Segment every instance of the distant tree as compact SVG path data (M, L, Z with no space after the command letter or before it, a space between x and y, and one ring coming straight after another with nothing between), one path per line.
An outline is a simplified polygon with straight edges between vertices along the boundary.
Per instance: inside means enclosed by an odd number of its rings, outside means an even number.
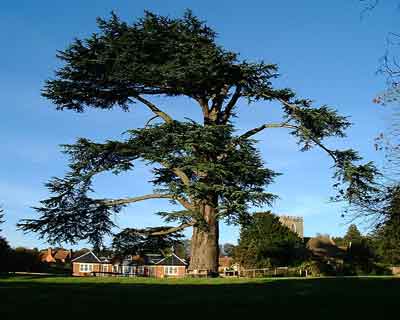
M2 272L11 271L11 267L10 263L12 250L7 241L5 238L0 236L0 273Z
M347 246L347 244L343 237L332 237L332 239L336 245L340 247Z
M373 242L376 253L381 260L386 263L393 265L400 265L400 229L397 222L396 224L389 223L384 226L376 231Z
M234 253L235 247L236 246L230 243L225 243L223 246L223 252L225 256L232 257Z
M377 227L373 235L374 245L377 254L384 262L396 265L400 264L400 187L398 187L395 192L391 196L391 200L388 208L387 209L389 218L383 223Z
M4 237L0 236L0 272L11 271L10 268L10 264L11 248L8 243L6 239ZM4 219L4 212L2 208L0 206L0 225L5 222ZM2 229L0 229L1 233Z
M100 247L102 248L94 248L93 250L96 255L102 257L110 257L114 255L114 251L112 249L105 246Z
M255 135L265 130L283 128L298 141L301 152L317 147L326 152L333 162L335 184L340 199L350 201L365 197L373 189L376 169L372 163L360 164L361 157L353 149L343 150L326 147L325 138L344 137L350 121L328 105L314 106L312 100L298 97L294 90L277 88L272 83L278 76L278 66L262 62L252 62L241 59L237 53L227 50L217 43L215 31L188 11L180 18L171 18L149 12L132 24L121 21L114 13L109 20L98 19L99 32L84 39L77 39L65 50L57 52L64 65L56 71L55 78L46 82L42 95L54 102L57 109L82 112L90 108L108 110L119 107L125 110L137 110L131 106L137 102L149 109L154 115L142 127L128 130L125 139L100 143L82 137L75 144L63 146L70 159L70 172L63 178L52 179L47 185L52 197L42 201L37 210L40 218L24 220L19 225L23 230L36 232L49 241L74 243L85 238L98 245L115 225L111 217L126 205L153 199L167 199L182 206L180 210L161 214L167 223L177 224L163 229L162 234L171 234L186 228L193 228L189 271L201 269L214 273L218 271L218 247L219 225L221 221L243 225L252 217L248 209L252 206L270 205L276 197L265 190L278 174L266 167L256 146ZM109 171L115 173L130 171L139 159L152 166L155 193L122 199L92 199L92 183L95 175ZM262 119L255 119L254 127L240 135L233 122L243 102L252 103L256 101L279 108L282 116L278 122L266 122ZM150 100L160 95L170 102L172 97L185 97L202 112L202 119L198 122L186 118L192 111L180 109L175 119Z
M355 224L351 224L348 229L343 239L347 245L350 245L350 243L359 242L361 242L363 238L362 234L360 232Z
M12 271L36 272L42 271L43 265L40 260L40 252L36 249L30 249L23 247L17 247L12 251L11 256Z
M254 215L250 223L241 229L239 244L235 249L235 259L243 266L252 268L257 267L282 266L292 265L302 261L305 256L305 247L301 238L287 227L281 224L278 217L268 212L259 212Z
M1 224L5 222L4 219L4 211L0 206L0 227L1 225ZM0 229L0 233L2 230L3 229Z
M155 228L147 229L147 231L127 228L114 236L112 246L116 254L124 256L125 255L133 255L147 253L156 253L161 251L163 253L171 251L171 248L180 243L183 237L180 233L175 233L157 236L153 235L155 232L159 232L163 230L163 228Z

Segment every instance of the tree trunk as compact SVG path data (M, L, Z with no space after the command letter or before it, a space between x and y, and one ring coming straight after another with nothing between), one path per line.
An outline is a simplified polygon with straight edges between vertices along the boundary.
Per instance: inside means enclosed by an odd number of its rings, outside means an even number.
M218 275L219 242L218 244L219 236L219 224L215 215L217 211L213 207L206 205L204 208L204 218L207 224L206 227L193 227L193 234L191 242L191 257L188 272L192 274L195 273L205 273L213 275Z

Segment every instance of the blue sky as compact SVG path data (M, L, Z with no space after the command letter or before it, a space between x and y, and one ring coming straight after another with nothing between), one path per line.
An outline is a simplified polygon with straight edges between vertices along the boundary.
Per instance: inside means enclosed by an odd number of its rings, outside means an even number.
M86 137L96 140L119 138L122 132L130 128L141 127L150 114L143 106L135 105L131 113L90 110L82 114L55 111L51 103L39 95L45 79L51 77L59 63L55 57L56 50L65 48L73 38L86 36L96 31L95 18L99 16L105 17L113 10L124 19L131 22L142 15L145 9L172 16L181 15L186 8L190 8L218 32L220 44L241 54L244 59L265 61L279 64L282 76L277 82L278 86L294 88L300 96L314 99L318 103L334 106L342 113L349 116L354 125L348 132L348 138L340 141L333 139L326 142L331 146L357 148L366 159L382 163L381 155L373 150L373 140L387 125L388 111L372 103L373 96L384 88L384 80L375 74L379 59L384 53L386 32L398 29L398 14L395 1L386 1L373 12L360 19L361 7L357 0L320 1L316 0L292 1L287 0L273 1L258 0L236 1L177 1L76 0L62 1L31 1L13 0L0 4L0 37L2 41L0 53L1 138L0 177L0 202L6 211L6 221L2 232L13 246L43 247L47 245L33 234L25 235L14 227L20 218L34 218L35 212L30 208L48 195L43 183L53 176L62 176L66 170L66 159L60 152L59 144L71 143L78 137ZM319 150L301 153L287 132L277 130L258 134L259 146L268 167L283 173L269 189L281 196L272 209L276 213L304 216L305 234L311 236L318 232L341 236L347 228L340 216L341 207L327 202L333 193L329 158ZM120 197L151 193L148 169L140 164L135 171L123 176L102 175L96 180L97 196ZM128 208L115 219L121 227L158 225L159 219L152 213L168 207L168 202L160 200L139 203ZM277 106L260 103L248 106L242 101L237 126L240 132L279 117ZM166 100L156 99L163 108L177 118L184 116L200 118L200 111L187 99ZM220 242L235 242L238 235L237 227L222 226Z

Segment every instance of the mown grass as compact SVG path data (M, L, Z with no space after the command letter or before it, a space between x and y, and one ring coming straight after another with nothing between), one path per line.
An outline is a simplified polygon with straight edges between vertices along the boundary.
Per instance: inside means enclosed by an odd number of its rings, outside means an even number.
M134 317L139 315L175 317L203 317L222 313L224 316L253 315L263 318L279 317L283 319L300 317L330 319L360 319L384 319L392 313L396 315L400 304L400 279L388 277L292 279L165 279L161 280L141 278L78 278L56 277L37 277L26 276L0 278L0 319L41 316L46 318L60 314L70 317Z

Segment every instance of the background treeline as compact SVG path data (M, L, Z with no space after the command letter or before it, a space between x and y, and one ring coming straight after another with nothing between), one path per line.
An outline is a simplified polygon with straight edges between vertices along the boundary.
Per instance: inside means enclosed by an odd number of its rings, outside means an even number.
M284 267L295 267L306 269L313 275L356 275L379 274L391 274L391 266L400 266L400 233L396 232L398 224L385 224L377 228L370 234L363 236L354 224L350 225L344 237L336 237L332 238L328 235L318 235L312 239L308 238L302 239L288 228L280 223L278 217L270 213L256 213L251 223L242 228L238 245L236 246L229 245L229 249L235 262L245 269Z

